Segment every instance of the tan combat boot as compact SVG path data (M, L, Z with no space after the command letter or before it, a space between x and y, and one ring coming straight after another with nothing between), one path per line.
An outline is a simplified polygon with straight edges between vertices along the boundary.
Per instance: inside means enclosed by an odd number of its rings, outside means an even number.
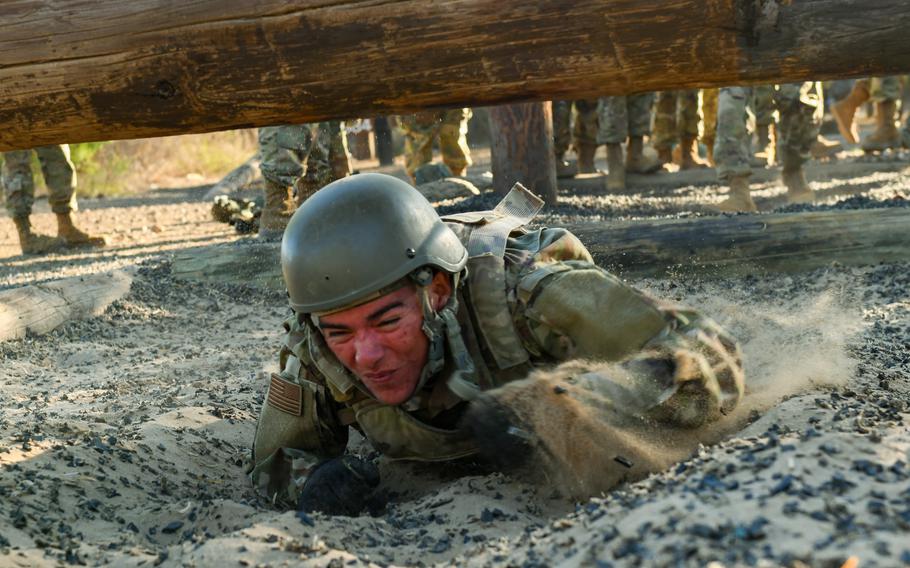
M813 202L815 198L814 194L805 177L804 170L800 167L795 169L784 169L782 173L782 180L788 189L787 198L789 203L809 203Z
M901 145L901 138L900 133L895 125L895 116L897 108L897 103L893 100L886 100L876 104L875 114L876 122L876 130L862 141L862 146L863 150L868 152L877 151L883 151L888 149L899 148Z
M708 168L708 164L701 160L698 154L698 149L697 138L693 136L686 136L682 138L680 146L681 151L680 170L697 169Z
M47 235L37 234L32 232L29 217L16 217L14 220L23 254L44 254L59 249L62 244L59 239Z
M585 143L576 146L577 164L578 173L586 174L596 172L594 161L597 145Z
M865 81L859 80L855 82L850 93L843 99L835 103L831 107L831 112L835 119L840 133L850 144L856 144L859 138L858 130L854 121L856 110L870 98L870 94L868 85Z
M630 137L629 140L626 158L626 171L639 174L648 174L653 173L661 169L662 164L656 155L646 155L644 151L644 146L643 137Z
M838 141L828 139L825 137L819 134L814 142L810 145L810 155L814 158L812 159L821 160L836 157L836 154L844 148Z
M717 210L723 212L757 212L757 208L750 195L749 180L749 176L736 176L729 179L729 196L727 199L716 206Z
M261 215L258 237L264 240L280 240L291 216L296 208L291 188L266 179L264 193L265 200Z
M86 233L77 228L74 224L71 213L55 213L56 217L58 229L58 236L64 246L69 248L82 247L104 247L107 243L103 237L93 236Z
M625 167L622 144L607 144L607 152L608 172L606 180L606 188L608 192L620 192L626 190L625 176Z

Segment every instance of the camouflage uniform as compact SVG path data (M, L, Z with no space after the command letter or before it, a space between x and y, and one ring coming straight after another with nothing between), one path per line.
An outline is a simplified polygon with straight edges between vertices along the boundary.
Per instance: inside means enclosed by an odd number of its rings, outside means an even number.
M713 149L716 138L719 88L710 88L701 90L701 101L703 120L703 126L702 139L713 162Z
M649 135L651 131L651 109L654 98L654 93L646 93L637 95L604 97L599 100L598 114L599 118L599 127L597 139L599 144L620 144L625 142L628 137L640 137Z
M331 121L312 125L288 125L260 128L258 133L261 160L260 169L264 179L281 187L296 187L302 179L307 178L319 187L343 176L336 175L332 166L334 161L347 163L347 152L340 121Z
M659 150L668 150L687 136L697 138L699 134L699 123L700 119L698 90L668 91L657 93L652 141L652 145Z
M817 83L811 82L777 85L772 97L776 109L781 116L778 131L778 144L781 156L780 161L785 170L797 169L808 160L810 147L817 137L822 113L821 97ZM719 179L726 183L730 178L751 175L749 138L746 126L746 107L754 98L754 89L749 87L728 87L720 90L718 104L717 131L714 154Z
M25 218L30 215L34 200L34 181L31 169L31 156L32 150L37 153L42 172L49 192L48 200L53 212L65 214L77 209L75 190L76 181L73 165L69 158L69 145L52 145L29 150L11 151L3 154L3 173L2 182L6 197L6 207L14 218Z
M422 166L432 162L434 141L438 137L443 161L454 174L460 176L471 163L470 154L466 139L467 125L472 113L469 108L459 108L440 112L423 112L403 118L401 122L405 135L406 170L413 179L417 170Z
M597 100L582 100L574 101L576 115L573 127L572 120L572 111L573 101L553 101L553 108L554 150L557 157L563 157L568 150L571 142L577 147L585 144L598 146L597 137L598 125Z
M499 233L503 249L489 253L491 219L501 218L498 210L463 214L442 218L466 245L469 254L467 278L456 295L458 306L445 320L446 345L439 347L436 371L410 400L399 406L382 405L336 360L307 314L294 315L285 322L286 336L279 356L280 374L274 375L258 422L251 475L254 484L277 503L294 505L300 488L317 462L343 454L350 426L357 429L388 458L427 461L445 461L474 455L478 447L457 425L474 390L495 394L505 385L514 386L534 370L569 360L629 361L645 355L667 361L672 369L690 369L685 379L676 375L665 382L628 372L617 363L610 375L589 375L572 382L569 396L581 388L581 399L595 400L603 422L620 437L631 421L647 421L659 444L661 430L695 427L729 412L743 395L743 381L739 349L714 322L695 312L659 304L594 264L590 254L576 237L564 229L527 229L511 222ZM640 468L649 459L628 448L635 467L611 460L604 468L603 476L612 480L645 474ZM483 227L485 238L473 239L472 234ZM458 369L471 368L470 381Z
M869 86L870 100L873 102L880 102L888 100L899 100L901 96L901 87L900 76L888 76L884 77L875 77L868 80Z

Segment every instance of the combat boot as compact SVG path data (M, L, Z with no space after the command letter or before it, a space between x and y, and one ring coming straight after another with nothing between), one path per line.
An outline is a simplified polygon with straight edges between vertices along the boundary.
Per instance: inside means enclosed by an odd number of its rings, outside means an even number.
M556 157L556 172L557 178L563 179L568 178L572 178L577 175L578 171L577 163L565 159L564 156L558 155Z
M626 189L625 178L625 168L622 145L618 144L606 144L607 152L608 172L606 180L606 188L608 192L621 192Z
M47 235L36 234L32 232L29 217L16 217L14 220L23 254L44 254L58 249L62 246L60 240Z
M729 195L727 199L716 206L716 209L721 212L757 212L757 208L750 195L749 176L736 176L729 179Z
M820 160L836 157L836 154L842 150L843 146L837 141L828 139L822 135L818 135L817 139L810 145L810 154L813 159Z
M681 153L680 160L680 170L697 169L708 168L708 164L701 160L698 154L698 146L696 137L692 136L683 136L680 146Z
M658 171L663 165L655 154L649 155L644 152L644 146L643 137L638 136L636 137L630 137L629 140L626 158L626 171L639 174L649 174Z
M578 173L586 174L589 173L595 173L596 171L594 164L594 160L597 148L596 144L583 143L576 145L577 165Z
M72 213L55 213L56 217L58 229L58 236L61 241L63 246L72 248L79 247L94 247L98 248L106 246L106 242L104 238L87 234L79 229L75 226L72 217Z
M831 105L831 113L835 119L840 133L850 144L856 144L859 138L858 130L854 121L856 110L870 98L870 94L868 86L865 81L860 80L855 82L851 92L843 99Z
M280 240L295 209L295 205L291 188L266 179L264 191L264 204L261 215L258 237L264 240Z
M782 180L787 188L787 198L789 203L810 203L814 201L814 194L805 177L804 171L801 167L793 169L784 169L782 173Z
M895 116L897 108L897 104L895 100L886 100L876 104L875 114L876 122L876 130L862 141L862 147L865 152L882 151L889 149L898 148L901 146L901 138L900 133L895 125Z

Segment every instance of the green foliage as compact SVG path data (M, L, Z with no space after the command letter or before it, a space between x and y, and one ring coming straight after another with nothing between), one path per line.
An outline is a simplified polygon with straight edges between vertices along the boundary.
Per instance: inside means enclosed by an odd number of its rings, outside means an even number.
M103 195L110 196L125 193L124 179L130 168L132 162L128 157L123 155L115 145L104 142L90 142L70 145L71 159L76 169L78 194L85 197Z

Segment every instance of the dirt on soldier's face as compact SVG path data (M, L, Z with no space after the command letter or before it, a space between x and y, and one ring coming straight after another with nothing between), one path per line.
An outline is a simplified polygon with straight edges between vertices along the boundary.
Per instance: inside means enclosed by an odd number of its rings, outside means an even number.
M429 341L422 329L423 315L417 290L413 285L407 285L367 303L319 318L319 325L327 345L343 365L355 374L380 402L391 405L402 404L413 395L428 357ZM446 279L435 278L430 287L430 302L437 309L446 303L451 289Z

